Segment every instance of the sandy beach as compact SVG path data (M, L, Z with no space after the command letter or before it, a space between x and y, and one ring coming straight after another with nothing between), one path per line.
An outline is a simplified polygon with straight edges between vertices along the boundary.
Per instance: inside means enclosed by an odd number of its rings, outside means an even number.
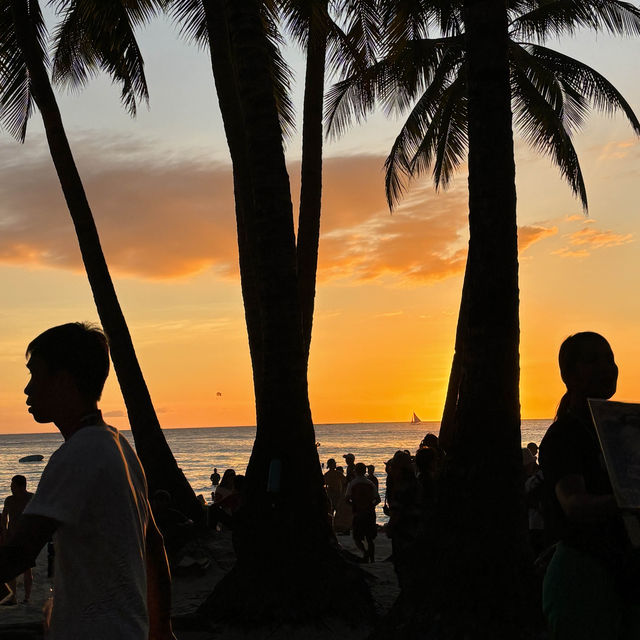
M338 622L333 624L329 620L321 628L245 630L222 627L207 631L188 629L188 616L194 613L216 584L233 565L235 560L229 530L203 535L188 546L188 557L209 564L204 568L191 564L189 559L174 568L172 582L172 612L175 622L175 634L178 640L207 640L223 637L227 640L245 639L260 640L264 638L290 640L293 634L306 640L322 640L339 636L345 640L359 640L366 637L370 629L365 627L349 628ZM42 608L50 593L50 581L47 577L47 554L45 548L38 558L34 573L34 584L30 603L0 607L0 639L5 640L28 640L42 637ZM398 593L398 585L392 563L384 560L391 554L391 542L381 531L376 540L376 563L361 565L366 574L378 614L382 614L390 608ZM357 551L350 536L341 535L337 538L344 549L355 554ZM21 578L18 583L18 600L24 596Z

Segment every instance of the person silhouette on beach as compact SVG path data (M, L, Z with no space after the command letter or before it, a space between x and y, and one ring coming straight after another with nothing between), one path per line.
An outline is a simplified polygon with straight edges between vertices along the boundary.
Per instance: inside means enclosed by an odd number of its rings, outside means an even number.
M536 558L545 550L545 533L543 496L545 491L544 476L529 445L522 450L524 481L524 491L528 522L529 542Z
M618 370L611 347L603 336L592 332L582 332L569 337L561 345L559 355L560 373L567 390L558 407L556 419L546 432L539 449L539 460L548 490L548 507L545 511L546 522L558 543L545 574L543 588L543 609L552 637L559 640L572 639L590 640L640 638L640 573L637 553L632 552L626 535L621 512L616 502L588 405L587 398L609 399L616 391Z
M377 492L379 488L379 481L375 474L375 466L373 465L367 465L366 470L367 468L367 472L366 476L374 485L376 489Z
M210 480L213 487L217 487L219 485L220 481L220 475L217 470L217 468L214 468L213 472L210 477Z
M49 329L34 339L27 348L29 381L25 389L29 411L37 423L53 422L64 437L64 442L48 461L34 496L25 508L14 533L0 549L0 582L6 582L34 565L40 551L53 534L55 545L54 598L49 633L56 640L112 640L119 638L130 640L175 640L171 627L171 582L163 541L151 514L143 469L134 451L118 430L104 423L98 404L109 370L109 352L106 338L100 330L81 323L70 323Z
M234 492L234 482L236 474L235 469L227 469L223 474L221 481L216 487L215 491L212 494L214 504L220 503Z
M331 517L335 514L339 504L343 497L345 489L345 478L343 474L337 471L336 463L335 459L331 458L326 462L327 470L324 474L324 484L329 502L329 506Z
M410 455L405 451L398 450L388 464L388 469L385 500L389 517L386 529L387 536L391 538L392 544L392 557L395 569L401 586L403 586L405 577L410 574L410 570L414 561L413 551L421 519L421 509L419 503L419 487Z
M0 518L0 541L8 540L16 530L19 519L26 506L34 494L27 491L27 480L25 476L21 475L15 475L12 479L10 484L11 494L5 499L2 514ZM23 604L29 603L31 593L33 580L32 569L29 567L23 574L24 595ZM10 589L13 595L1 604L10 606L17 604L17 582L15 578L7 583L8 588Z
M333 520L333 526L335 534L342 534L346 535L350 532L352 524L352 510L349 504L346 502L344 494L347 484L343 466L337 466L336 471L342 483L343 489L337 504Z
M355 476L355 457L353 453L348 453L343 455L344 460L345 458L346 470L346 480L347 484L353 480Z
M375 512L375 506L381 501L374 484L366 476L366 465L362 463L356 463L354 471L354 478L347 487L345 497L346 501L351 505L353 514L352 529L352 536L357 548L361 551L365 562L375 562L375 545L374 541L377 535L377 528Z

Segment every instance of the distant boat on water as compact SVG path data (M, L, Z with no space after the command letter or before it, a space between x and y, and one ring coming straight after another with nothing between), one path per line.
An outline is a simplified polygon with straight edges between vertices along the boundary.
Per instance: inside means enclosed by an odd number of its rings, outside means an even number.
M19 463L37 462L43 460L44 456L40 454L32 454L23 457L18 460Z
M422 424L422 423L421 419L417 416L415 412L413 412L412 418L410 422L412 424Z

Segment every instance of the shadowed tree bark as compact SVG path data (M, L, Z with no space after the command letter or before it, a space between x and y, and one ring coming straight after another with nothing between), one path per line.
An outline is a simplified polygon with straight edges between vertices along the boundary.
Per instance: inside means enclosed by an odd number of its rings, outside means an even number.
M41 112L51 155L76 232L84 264L101 322L109 341L111 356L127 409L137 451L145 470L150 490L161 488L169 490L180 507L193 518L199 520L202 515L202 509L184 475L177 465L159 424L106 263L93 217L66 135L60 113L44 62L44 52L41 40L43 30L38 3L24 0L12 0L3 7L3 43L6 47L15 38L14 62L16 72L25 74L25 87ZM22 139L26 130L27 113L23 123Z
M369 597L358 571L345 563L333 545L307 392L306 359L298 286L292 203L264 28L258 1L207 0L204 5L213 73L233 165L241 277L253 372L257 426L256 439L247 470L246 502L233 529L237 563L200 609L209 618L261 623L303 620L330 615L357 618L371 613ZM336 575L350 594L335 589Z
M312 333L321 213L322 178L323 128L324 87L328 29L327 22L328 0L318 0L310 11L303 111L301 182L299 220L296 257L305 354L308 361Z
M379 37L377 2L373 0L344 1L338 0L282 0L281 5L281 22L285 23L289 34L304 47L306 58L303 109L301 183L297 241L297 270L305 352L308 361L312 332L315 299L322 201L323 133L325 86L325 78L329 62L333 69L363 67L373 58ZM330 8L339 23L331 17Z
M462 375L462 368L464 344L465 324L467 316L468 292L467 279L469 267L469 262L467 261L465 269L459 314L456 331L454 351L441 423L439 433L439 441L442 448L446 451L455 444L456 409L458 401L458 397Z
M470 637L516 638L527 633L526 622L536 624L535 599L531 593L531 563L526 539L521 477L518 344L518 276L515 181L511 104L513 99L517 125L534 148L548 152L586 209L586 191L570 133L582 124L582 115L572 110L573 101L606 111L622 110L638 133L640 124L623 97L598 73L576 60L537 44L559 33L585 27L626 34L640 32L640 10L626 3L598 2L568 7L562 3L516 4L500 0L468 0L458 3L415 3L410 0L382 0L387 44L384 58L352 73L330 90L329 124L339 133L355 118L366 116L377 100L387 106L400 104L409 114L386 161L387 198L392 207L410 180L430 169L436 186L445 186L469 147L469 249L453 360L440 439L449 454L441 483L436 514L415 553L415 561L400 599L375 637ZM429 38L426 30L436 25L440 37Z
M523 638L528 604L532 600L527 579L529 562L521 495L521 459L520 455L518 277L515 175L511 118L506 4L501 0L465 0L463 11L468 65L469 199L469 253L463 306L465 314L458 327L460 380L451 433L447 443L448 461L440 482L439 499L434 522L422 544L411 589L406 589L376 637L413 638Z

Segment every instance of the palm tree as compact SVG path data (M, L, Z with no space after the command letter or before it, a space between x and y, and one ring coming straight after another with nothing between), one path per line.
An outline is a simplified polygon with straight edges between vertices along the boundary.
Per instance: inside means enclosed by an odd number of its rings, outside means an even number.
M515 123L535 147L550 154L586 209L586 191L570 135L581 123L589 103L604 111L623 110L638 134L640 126L630 107L611 84L589 67L538 44L523 44L518 38L533 35L543 42L545 37L581 26L640 33L640 10L622 2L499 2L495 0L464 0L461 4L435 3L407 20L414 3L387 3L387 33L395 44L388 56L362 74L345 80L334 88L329 123L341 130L354 116L362 117L379 97L388 109L412 109L387 159L387 197L393 206L410 179L431 168L436 185L444 187L469 148L469 251L456 342L456 352L446 415L454 427L447 434L451 461L442 480L438 518L429 534L434 553L417 569L430 574L430 587L416 581L416 593L405 593L379 635L396 637L398 617L411 618L410 628L429 629L437 612L447 631L457 637L480 631L482 637L521 637L525 613L527 562L520 505L520 439L518 342L518 271L515 178L511 103L515 111ZM442 37L431 39L424 37L428 24L438 24Z
M108 337L114 366L127 408L136 446L152 489L169 488L180 507L199 519L202 511L188 482L178 467L161 430L106 263L93 217L68 141L47 70L46 31L38 2L34 0L2 0L0 8L0 117L7 130L22 142L25 138L28 120L35 104L41 113L51 155L76 232L83 260L101 322ZM122 98L130 113L135 113L137 98L148 98L141 57L132 29L152 14L155 2L126 3L118 1L100 2L61 0L56 5L63 14L63 20L56 33L57 46L53 70L53 77L79 84L101 67L123 85Z
M379 18L376 0L280 0L277 4L286 32L303 47L306 54L302 134L301 184L296 251L298 280L305 350L308 361L311 339L315 296L322 199L323 125L326 73L365 67L374 61L379 32Z
M409 3L385 2L388 54L380 62L336 85L330 95L330 127L339 134L354 116L361 117L379 98L388 110L404 110L413 105L386 161L386 190L390 207L394 207L409 181L431 169L436 187L446 187L454 171L464 158L467 146L466 97L467 70L463 37L463 22L459 3L435 3L418 11ZM623 96L599 73L579 61L542 46L547 39L584 27L623 35L640 33L639 9L625 2L581 0L576 2L511 2L508 6L512 98L516 116L515 125L534 148L551 156L586 211L588 207L586 191L578 159L570 137L583 124L589 105L607 113L617 110L625 113L637 134L640 130L637 118ZM454 416L460 382L463 324L458 325L454 357L441 428L441 436L450 449L454 442ZM428 25L437 25L444 37L426 38ZM463 286L460 321L465 321L466 286ZM534 38L538 43L523 41Z
M246 502L233 533L237 562L201 609L208 616L246 621L293 620L330 614L347 615L354 602L368 612L367 594L357 576L352 575L332 544L307 390L306 362L298 287L293 212L282 141L282 78L275 26L274 6L254 0L175 0L170 8L185 32L210 50L212 69L233 167L241 280L251 357L256 405L256 439L247 469ZM338 574L347 581L350 597L337 593L329 577Z
M416 3L383 1L386 53L380 61L354 73L335 85L329 93L327 122L331 133L339 136L355 118L362 119L380 102L388 112L410 112L395 141L386 162L386 192L390 207L394 207L406 188L407 182L431 170L435 186L446 188L455 170L465 158L467 146L467 54L465 49L464 26L460 3L434 3L415 9ZM579 163L571 138L584 122L590 106L606 113L622 111L638 134L640 130L637 118L623 96L598 72L579 61L543 46L547 39L584 27L625 35L640 34L640 9L618 0L535 1L510 3L507 9L509 37L510 76L516 127L533 148L551 156L586 211L587 203L586 191ZM441 37L427 38L428 26L440 28ZM414 25L413 29L401 29L401 25Z
M315 292L321 212L323 139L323 110L327 44L330 20L327 0L312 2L308 0L296 1L283 2L283 11L289 30L296 39L306 46L306 65L304 91L302 143L301 184L296 251L297 273L303 328L303 337L307 360L310 348Z

